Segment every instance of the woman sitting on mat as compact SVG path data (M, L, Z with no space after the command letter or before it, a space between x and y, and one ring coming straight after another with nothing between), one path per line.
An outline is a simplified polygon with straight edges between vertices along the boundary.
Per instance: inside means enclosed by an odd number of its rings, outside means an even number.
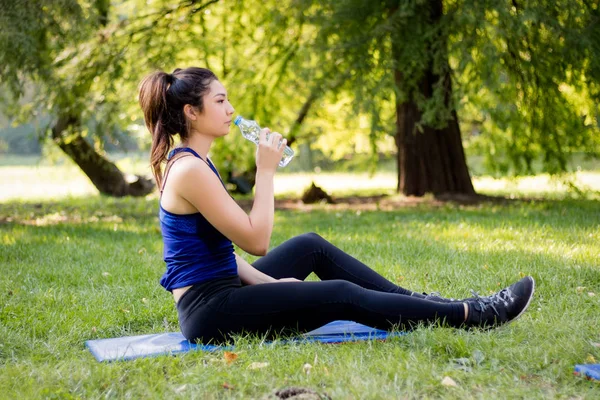
M509 322L522 314L530 303L534 290L534 279L528 276L491 296L456 300L416 293L393 284L361 262L336 247L315 233L308 233L295 237L268 252L274 219L274 199L273 178L287 141L278 133L263 128L256 154L256 175L255 198L249 214L242 210L229 194L208 154L214 140L229 133L234 111L223 85L211 71L203 68L176 69L173 73L154 72L141 81L139 99L147 127L152 134L151 165L161 194L159 214L164 244L165 273L159 282L174 295L182 334L191 341L219 343L241 333L273 334L307 332L335 320L352 320L372 327L388 330L394 327L409 329L419 323L432 324L440 323L455 327L493 327ZM236 254L232 242L250 254L264 256L251 265ZM322 280L317 282L303 282L312 271ZM171 151L176 134L180 139L180 146ZM166 160L164 176L160 167Z

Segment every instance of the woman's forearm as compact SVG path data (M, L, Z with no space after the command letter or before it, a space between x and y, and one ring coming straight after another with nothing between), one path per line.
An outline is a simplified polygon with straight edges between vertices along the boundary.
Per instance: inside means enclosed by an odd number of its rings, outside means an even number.
M274 200L273 173L269 172L258 171L256 175L255 196L252 209L249 214L250 221L257 235L259 242L259 255L265 255L269 246L274 220Z
M255 268L240 256L235 254L237 266L238 266L238 274L243 283L249 285L253 285L257 284L275 282L275 279L263 273Z

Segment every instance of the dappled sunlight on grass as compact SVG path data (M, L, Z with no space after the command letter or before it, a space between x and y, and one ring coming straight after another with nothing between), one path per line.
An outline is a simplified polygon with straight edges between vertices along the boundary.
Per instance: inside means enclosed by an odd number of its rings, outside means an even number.
M390 173L377 173L372 176L366 173L357 173L353 174L343 173L294 173L292 174L276 174L275 179L275 186L276 194L282 194L299 195L310 186L312 182L326 191L331 194L338 195L354 191L363 191L367 190L386 191L395 190L396 186L396 178L394 174Z
M313 230L404 288L463 298L471 295L470 288L487 295L529 273L537 279L536 294L530 308L515 324L488 332L467 332L455 329L422 327L401 338L342 346L312 344L267 346L258 337L241 337L234 342L239 358L231 365L221 362L222 353L193 352L175 357L163 357L100 365L84 348L84 340L178 331L177 313L171 296L157 283L164 270L156 197L116 199L102 196L56 200L5 201L0 209L0 233L3 261L0 265L0 336L1 385L24 384L50 395L61 387L75 386L87 378L90 393L109 382L129 382L141 397L156 397L156 386L151 386L145 396L148 378L164 389L164 398L174 397L172 387L189 384L190 378L202 377L199 387L220 390L224 381L231 382L244 398L285 383L315 387L325 386L332 397L347 398L349 386L359 398L366 393L397 394L411 386L416 397L443 397L449 393L439 383L444 376L450 376L462 386L456 397L470 398L474 392L488 394L501 392L508 397L522 397L523 393L543 393L542 398L590 397L594 390L572 377L573 366L591 356L600 358L600 351L589 342L600 342L600 321L596 315L600 302L600 232L597 228L598 201L582 199L488 202L471 205L425 202L386 211L333 208L326 206L300 212L292 210L277 211L271 244L272 248L293 236ZM262 370L248 370L253 361L270 363ZM308 362L314 366L308 376L301 367ZM249 261L256 259L240 252Z
M98 191L80 169L70 163L65 165L50 166L45 164L26 166L0 166L0 202L15 200L29 200L58 199L68 197L98 196ZM360 193L364 195L383 194L389 195L395 193L397 182L396 174L391 172L379 172L373 175L365 173L287 173L283 171L275 176L275 194L279 197L299 197L313 182L334 196L343 196ZM581 190L587 191L591 196L600 197L600 172L590 171L580 171L561 178L551 177L546 174L526 177L497 179L489 177L477 177L472 180L476 191L483 194L505 196L514 198L535 197L561 198L569 194L569 186L565 177L569 177ZM150 176L147 164L143 160L125 158L118 163L128 173L139 173Z
M6 201L14 199L57 199L71 196L76 197L94 195L98 194L97 190L79 168L75 167L51 166L18 166L14 167L0 167L0 201Z
M597 198L600 191L600 172L576 172L576 173L555 177L545 174L515 178L505 178L497 179L489 177L481 177L474 179L474 185L477 192L493 195L499 195L513 198L530 197L559 198L563 197L569 192L570 188L567 182L572 182L579 190L598 193L594 194Z

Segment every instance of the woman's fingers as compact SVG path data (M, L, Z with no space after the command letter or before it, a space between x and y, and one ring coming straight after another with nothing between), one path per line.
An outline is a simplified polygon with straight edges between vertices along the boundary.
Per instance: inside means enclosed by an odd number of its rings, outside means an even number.
M273 148L277 150L284 148L287 141L283 138L281 134L277 132L273 132L268 128L264 128L260 130L259 139L259 143L264 143Z
M270 145L276 149L280 148L279 147L279 145L282 139L282 135L280 133L276 132L272 132L269 136Z
M267 168L269 169L276 168L281 159L285 146L286 141L283 139L281 134L277 132L272 132L267 128L263 128L260 133L260 137L256 155L257 165L258 169Z
M262 128L259 134L259 142L261 143L265 143L267 139L267 135L270 133L270 129L268 128Z
M291 277L289 278L281 278L277 280L280 282L304 282L295 278L291 278Z
M283 138L284 139L280 140L278 149L281 150L285 149L287 143L287 139Z

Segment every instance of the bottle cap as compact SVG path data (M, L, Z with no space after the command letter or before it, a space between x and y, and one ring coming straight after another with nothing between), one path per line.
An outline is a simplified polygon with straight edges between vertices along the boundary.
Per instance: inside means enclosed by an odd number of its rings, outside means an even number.
M234 121L234 123L236 126L239 125L239 124L242 120L243 118L240 116L238 116Z

